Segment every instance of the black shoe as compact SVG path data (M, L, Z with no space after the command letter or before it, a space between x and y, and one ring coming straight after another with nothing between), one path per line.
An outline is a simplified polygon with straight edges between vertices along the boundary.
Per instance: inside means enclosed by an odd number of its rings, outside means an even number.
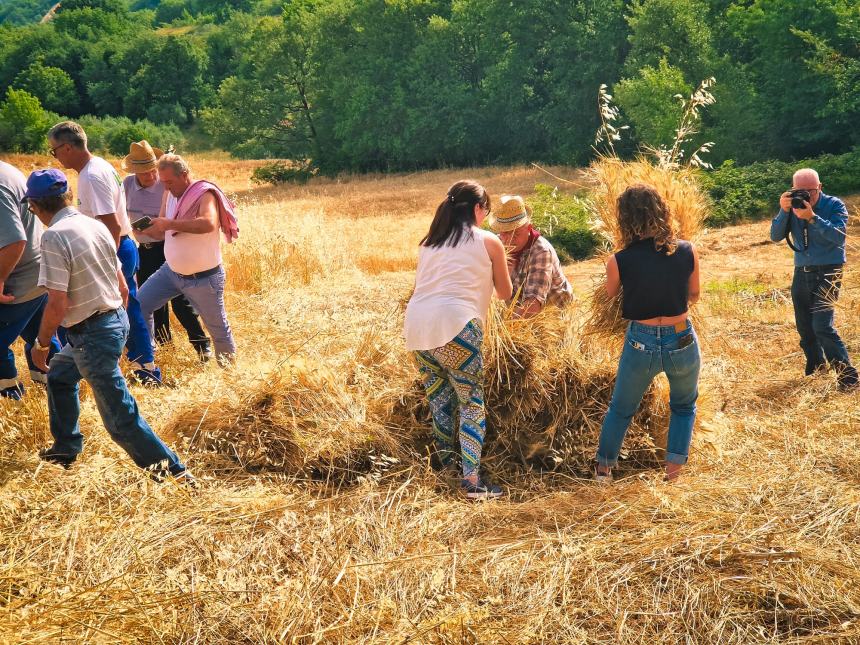
M807 362L805 369L805 376L809 376L826 372L828 370L828 366L826 362L814 363Z
M501 488L498 486L490 484L480 479L478 481L476 485L465 479L464 478L461 482L461 490L468 500L485 500L501 498L504 494Z
M40 459L46 462L62 466L65 469L69 469L76 459L78 455L74 454L70 455L66 453L61 453L55 452L53 448L45 448L39 451L38 455Z
M834 366L837 373L837 384L839 391L844 392L852 391L860 385L860 377L856 368L849 363L834 362Z

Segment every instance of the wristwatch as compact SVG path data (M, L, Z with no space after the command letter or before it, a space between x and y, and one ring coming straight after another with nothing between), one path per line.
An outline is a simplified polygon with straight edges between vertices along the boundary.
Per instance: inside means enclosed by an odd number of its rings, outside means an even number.
M34 343L34 346L37 351L48 351L50 348L50 341L48 345L44 346L43 345L42 346L37 336Z

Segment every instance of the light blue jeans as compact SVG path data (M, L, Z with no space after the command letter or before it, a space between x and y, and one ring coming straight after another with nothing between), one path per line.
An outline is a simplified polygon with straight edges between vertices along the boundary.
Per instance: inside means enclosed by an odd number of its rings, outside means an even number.
M67 345L50 360L47 385L50 429L55 442L50 452L74 457L82 451L84 438L79 427L80 404L79 399L79 383L83 378L89 383L101 418L112 439L125 450L139 467L168 471L175 476L186 469L176 455L156 435L140 414L136 401L129 391L119 366L119 360L127 340L129 328L128 316L122 307L115 311L92 318L66 331Z
M216 355L220 363L231 361L236 352L236 347L226 315L224 301L225 273L222 266L216 274L204 278L186 279L175 272L165 263L145 281L138 293L138 297L143 315L154 338L154 312L178 295L184 295L199 315L208 331L213 342Z
M670 385L670 419L666 457L667 462L684 465L687 461L696 413L701 355L696 335L688 320L685 331L677 333L673 326L650 326L632 321L628 327L611 402L602 426L597 456L598 463L602 466L612 467L616 465L626 431L649 385L657 374L665 371ZM693 340L685 346L680 346L688 336Z

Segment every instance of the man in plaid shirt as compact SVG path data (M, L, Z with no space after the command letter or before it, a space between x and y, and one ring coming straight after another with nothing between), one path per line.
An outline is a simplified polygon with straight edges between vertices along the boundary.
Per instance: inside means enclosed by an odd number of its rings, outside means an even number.
M564 275L555 249L531 224L531 209L519 195L502 195L501 207L490 216L490 227L498 234L508 251L508 266L512 280L518 316L528 317L537 314L548 304L563 308L573 300L572 287Z

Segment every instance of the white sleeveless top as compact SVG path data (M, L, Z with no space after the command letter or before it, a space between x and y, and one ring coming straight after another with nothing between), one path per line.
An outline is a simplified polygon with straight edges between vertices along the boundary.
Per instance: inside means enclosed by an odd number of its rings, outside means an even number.
M494 287L493 282L492 264L484 243L491 233L472 226L472 235L460 240L456 247L446 246L434 248L421 246L419 251L415 290L406 308L404 331L408 350L429 350L444 346L458 335L471 319L479 318L485 324Z
M216 226L214 230L205 234L179 233L175 235L176 231L166 231L165 236L164 252L167 264L174 272L185 275L189 275L217 267L222 261L220 246L220 226ZM175 219L178 199L169 193L166 204L165 215L167 219Z

